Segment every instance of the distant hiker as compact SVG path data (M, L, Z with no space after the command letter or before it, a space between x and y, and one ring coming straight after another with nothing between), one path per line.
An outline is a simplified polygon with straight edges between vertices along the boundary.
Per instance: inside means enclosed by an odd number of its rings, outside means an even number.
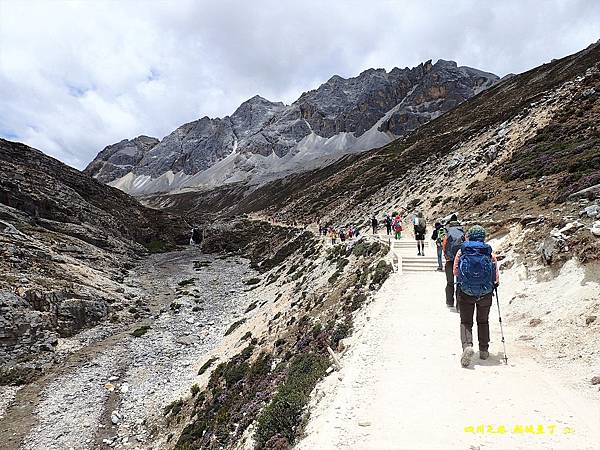
M392 222L392 227L394 231L396 240L401 239L402 235L403 227L403 223L401 218L399 214L396 214Z
M391 235L392 227L392 219L390 215L388 214L386 214L384 221L386 229L386 232L388 236Z
M333 246L334 245L336 244L337 236L337 232L332 226L329 231L329 234L331 238L331 242Z
M349 240L353 239L354 235L354 230L352 226L351 226L348 228L347 237Z
M437 251L438 271L444 271L442 260L443 252L443 241L446 234L445 229L440 222L436 222L435 227L432 234L431 239L435 242Z
M445 266L445 270L447 281L445 292L446 292L446 304L449 308L454 306L455 289L453 267L456 254L464 241L464 231L459 222L456 214L453 214L450 219L446 227L446 235L444 238L442 246L444 255L446 261ZM460 306L457 301L456 306L458 312Z
M341 242L345 242L346 238L346 233L343 228L339 230L339 234L340 240Z
M373 215L371 219L371 224L373 232L373 234L376 234L377 232L378 225L378 221L375 215Z
M360 235L360 231L358 226L354 228L354 236L355 238L359 236Z
M424 256L424 245L426 230L426 222L423 216L422 212L418 212L414 218L413 221L415 238L417 242L418 256Z
M485 243L486 233L485 229L476 224L467 231L467 239L457 252L453 268L454 274L457 278L457 301L460 305L460 317L461 321L460 332L463 351L460 364L464 367L468 367L474 354L472 332L474 311L476 310L476 317L480 359L484 360L489 357L489 314L492 303L492 293L499 283L499 271L496 257L493 253L491 246Z
M191 231L190 244L191 245L198 245L201 243L202 237L200 231L197 227L193 227Z

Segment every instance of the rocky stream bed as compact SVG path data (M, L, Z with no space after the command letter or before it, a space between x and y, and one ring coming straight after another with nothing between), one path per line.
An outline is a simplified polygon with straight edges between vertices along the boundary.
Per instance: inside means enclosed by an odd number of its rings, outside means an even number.
M126 329L121 325L108 322L60 342L56 353L64 353L64 361L35 382L20 388L2 387L0 406L0 449L47 449L147 448L155 438L164 409L188 393L198 372L193 366L206 358L221 340L231 323L241 316L252 301L252 293L242 281L255 275L247 260L236 258L215 258L190 249L183 251L153 255L132 271L124 283L129 288L138 290L148 317Z

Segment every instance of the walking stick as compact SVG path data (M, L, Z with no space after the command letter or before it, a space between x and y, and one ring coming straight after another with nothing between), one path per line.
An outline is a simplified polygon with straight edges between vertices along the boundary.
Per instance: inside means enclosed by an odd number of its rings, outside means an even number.
M497 302L498 312L499 316L499 320L501 332L501 340L503 344L504 356L504 361L507 366L508 362L508 360L506 350L505 340L503 331L503 327L500 310L499 301L498 291L497 287L495 287L495 291Z

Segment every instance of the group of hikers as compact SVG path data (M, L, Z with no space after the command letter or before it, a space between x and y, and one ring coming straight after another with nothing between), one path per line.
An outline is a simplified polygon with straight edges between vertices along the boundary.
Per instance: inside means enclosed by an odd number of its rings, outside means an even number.
M340 227L335 227L329 224L325 224L323 225L319 224L319 236L330 237L332 245L336 245L338 238L341 242L345 242L347 240L351 240L360 236L360 231L358 227L353 225L342 226Z
M393 211L392 215L388 214L384 217L383 222L386 228L387 235L392 235L392 230L396 239L401 239L402 235L403 227L403 221L399 213ZM375 215L371 219L371 225L373 230L373 234L377 233L379 222Z
M468 367L474 355L472 330L474 313L476 318L480 360L486 360L489 356L489 317L493 295L499 284L499 271L496 257L493 253L490 245L486 243L486 230L477 224L469 228L466 232L458 220L457 214L453 214L446 220L442 220L435 223L431 238L436 243L438 271L446 273L445 299L447 307L456 309L460 316L460 335L462 347L461 363L462 367ZM422 212L416 212L412 220L418 255L424 257L424 247L427 228ZM387 214L383 220L388 236L394 231L396 240L402 237L402 218L397 212L391 215ZM377 234L379 222L375 215L371 217L372 234Z

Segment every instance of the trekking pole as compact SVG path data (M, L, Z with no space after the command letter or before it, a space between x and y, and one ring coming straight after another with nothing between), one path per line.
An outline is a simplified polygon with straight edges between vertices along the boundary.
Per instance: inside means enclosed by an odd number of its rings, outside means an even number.
M503 331L503 327L500 310L499 301L498 291L497 287L495 287L495 291L497 302L498 312L499 316L499 320L501 332L501 340L503 344L504 356L504 361L507 366L507 362L508 360L506 350L505 340Z

